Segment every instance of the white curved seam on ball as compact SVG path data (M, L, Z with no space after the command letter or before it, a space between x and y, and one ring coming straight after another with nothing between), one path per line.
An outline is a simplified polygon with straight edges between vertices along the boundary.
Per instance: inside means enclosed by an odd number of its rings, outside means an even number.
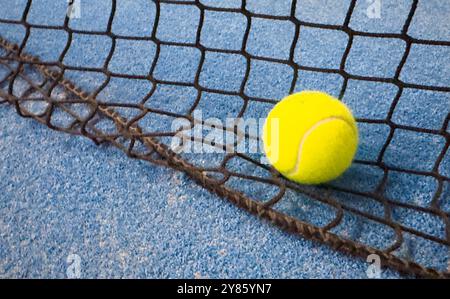
M299 146L296 163L293 169L289 171L288 170L288 175L294 175L298 172L300 168L301 156L303 148L303 146L305 142L309 136L315 129L324 124L334 120L339 120L343 121L348 125L349 125L352 130L357 136L357 133L354 128L352 124L349 121L342 117L338 116L333 116L326 118L316 123L310 128L308 130L303 136L303 137Z

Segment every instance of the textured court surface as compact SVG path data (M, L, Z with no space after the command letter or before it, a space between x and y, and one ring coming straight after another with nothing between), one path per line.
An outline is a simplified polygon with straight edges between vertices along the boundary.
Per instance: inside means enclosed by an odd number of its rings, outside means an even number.
M351 258L322 246L284 233L208 193L178 173L129 159L117 150L103 146L99 148L84 139L56 133L16 115L11 107L1 105L0 110L1 189L0 213L0 275L4 277L66 277L67 255L76 254L82 259L82 277L339 277L364 278L367 265L364 261ZM362 38L355 40L346 67L351 73L392 77L405 46L396 40L374 42ZM392 119L400 124L439 129L449 110L450 99L447 93L404 91ZM346 45L346 36L334 31L305 29L296 54L313 67L337 68ZM359 118L384 118L397 89L393 85L350 80L344 100ZM448 87L450 75L449 50L419 46L411 50L412 64L406 64L401 79ZM433 160L445 141L428 135L415 135L400 130L384 158L391 163L414 168ZM289 24L257 20L253 21L247 51L283 59L290 50L286 46L293 33ZM450 40L450 5L435 1L421 1L410 33L414 36ZM361 0L350 23L352 28L377 32L400 31L411 1L382 1L381 19L369 19L365 13L368 4ZM283 97L293 74L272 64L254 63L246 90L249 94L262 97ZM239 57L207 55L200 82L207 87L234 90L239 83L243 63ZM209 29L202 36L202 43L228 48L238 47L243 25L239 16L213 13L204 17ZM160 38L188 41L195 37L195 9L168 5L161 16ZM154 55L152 45L140 42L119 41L110 65L112 71L140 74L148 68L146 55ZM119 34L142 34L148 28L150 1L121 1L113 28ZM426 205L436 188L434 180L398 173L395 183L386 191L404 200ZM193 75L198 52L183 49L167 49L157 72L164 79L183 79ZM340 24L348 6L348 1L299 1L299 16L307 20ZM56 59L66 44L64 32L33 31L27 51L47 59ZM101 38L92 38L90 47L77 52L77 42L84 44L83 36L75 37L73 49L67 56L67 63L93 66L102 63L109 41ZM363 124L360 128L361 142L358 159L374 160L388 133L388 127ZM299 75L295 90L320 89L338 96L342 82L340 76L306 71ZM99 1L94 5L83 2L81 18L73 22L74 28L103 30L106 22L101 12L109 8L109 1ZM37 0L30 12L29 22L56 24L64 17L65 5ZM334 184L371 188L379 178L378 170L356 166ZM200 104L206 114L225 117L240 110L239 99L219 98L206 95ZM128 100L139 95L140 83L116 79L102 92L101 97ZM403 250L414 256L436 256L427 264L436 265L448 258L446 248L436 248L417 243L412 236ZM246 1L249 8L273 14L289 12L290 1L259 1ZM431 220L399 213L410 226L425 228L438 235L444 229ZM294 197L285 208L301 217L328 216L316 206L298 208ZM20 26L0 25L0 35L19 43L24 31ZM22 10L20 1L2 1L3 11L0 18L15 18ZM184 97L187 103L193 96L190 90L178 91L162 90L158 103L165 104L167 98ZM364 226L350 218L352 230L343 233L353 238L364 237ZM72 77L86 87L99 78L80 78L73 72ZM235 5L241 1L201 1L206 4ZM441 165L443 174L450 172L450 153ZM442 200L448 212L450 189L447 185ZM174 36L170 26L180 26L175 21L184 20L178 36ZM268 107L255 107L249 110L262 117ZM382 277L398 277L397 273L384 271ZM369 180L362 180L360 174L372 172ZM383 242L383 231L376 241ZM178 101L173 109L182 109Z

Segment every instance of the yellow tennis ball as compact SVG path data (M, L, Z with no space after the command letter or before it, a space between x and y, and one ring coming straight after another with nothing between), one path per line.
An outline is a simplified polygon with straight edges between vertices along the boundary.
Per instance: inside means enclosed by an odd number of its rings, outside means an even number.
M317 184L326 182L334 179L341 175L351 164L358 146L358 131L356 122L351 112L341 101L323 92L315 91L304 91L289 96L277 103L269 113L263 128L263 136L264 150L269 161L282 175L293 181L305 184Z

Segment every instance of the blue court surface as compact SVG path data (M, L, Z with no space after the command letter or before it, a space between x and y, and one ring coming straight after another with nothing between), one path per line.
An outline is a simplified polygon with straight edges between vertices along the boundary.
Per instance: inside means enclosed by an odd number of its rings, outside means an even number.
M113 147L105 145L97 146L88 139L53 131L35 121L19 117L12 106L2 103L0 110L0 278L63 278L69 276L74 265L78 263L81 278L367 278L368 262L333 250L327 246L284 232L278 228L249 214L197 185L184 174L171 169L132 159ZM432 169L436 158L449 141L434 132L441 130L450 109L450 92L405 88L391 116L391 121L406 128L396 130L384 154L383 162L401 169L410 169L417 174L390 171L385 192L391 197L420 206L427 206L435 195L438 183L433 177L418 175ZM62 29L48 30L45 26L63 26L67 8L66 1L32 0L26 22L43 26L30 30L25 51L39 57L44 61L55 61L65 51L64 63L72 66L102 68L113 42L107 35L72 34L71 48L65 49L69 35ZM299 40L294 50L294 61L306 67L299 70L294 91L309 89L322 90L339 97L344 79L336 72L319 72L315 69L339 70L348 42L348 35L343 31L305 26L300 29ZM360 144L356 159L375 162L390 133L389 125L381 123L387 116L399 88L393 83L349 79L343 99L358 119L376 121L359 123ZM69 25L73 30L104 31L109 27L118 36L147 36L151 34L157 9L154 1L134 0L114 1L115 15L110 20L111 0L82 1L78 17L71 19ZM252 17L246 48L248 54L282 60L289 59L296 26L281 16L291 15L292 0L246 0L246 9L256 14L280 16L279 20ZM361 77L393 78L407 44L402 39L355 36L345 66L346 72ZM195 43L200 13L194 2L213 7L241 8L242 0L203 0L199 1L179 1L187 4L160 3L157 38L168 42ZM413 44L398 79L412 84L450 88L450 47L421 44ZM414 0L380 0L380 11L371 11L369 6L376 2L358 0L349 25L353 30L377 33L396 34L401 32ZM200 43L206 47L240 51L248 19L241 13L208 9L204 12ZM294 73L284 64L254 59L244 91L250 97L279 100L289 93ZM211 90L238 91L246 72L246 61L241 55L207 52L198 83ZM450 41L450 2L437 0L420 0L407 34L415 39ZM139 76L147 73L157 48L151 41L118 38L108 68L111 72ZM154 76L163 81L192 82L201 56L196 48L173 45L162 45ZM305 22L327 24L331 26L343 25L351 0L298 0L295 17ZM449 247L428 243L412 235L405 234L405 243L396 253L444 271L449 258ZM19 44L27 33L23 24L1 20L20 20L28 0L0 0L0 37ZM114 77L97 97L105 101L139 102L149 90L146 81ZM191 106L197 95L194 88L187 86L172 87L168 85L156 91L150 103L152 108L183 112ZM205 117L225 118L238 115L244 103L236 96L204 92L197 107ZM335 233L377 247L383 247L392 237L392 232L379 228L371 231L355 217L344 218L345 227L335 227ZM332 185L364 190L373 189L383 177L382 169L364 164L356 164ZM290 194L287 201L276 207L287 214L320 225L319 221L332 219L331 211ZM439 220L399 208L393 213L402 224L444 239L445 227ZM65 75L88 91L94 90L106 79L100 73L69 70ZM254 102L247 107L245 117L264 117L271 106ZM444 181L438 200L443 211L450 212L450 182ZM375 214L384 207L351 198L341 199ZM231 181L231 186L250 194L263 196L270 191ZM448 149L437 169L442 176L450 177L450 153ZM163 130L171 124L161 121L147 123L148 128ZM401 275L392 270L383 270L381 278L397 278ZM214 163L214 157L200 157L198 163ZM420 133L406 129L411 127L426 129ZM252 171L241 165L241 170Z

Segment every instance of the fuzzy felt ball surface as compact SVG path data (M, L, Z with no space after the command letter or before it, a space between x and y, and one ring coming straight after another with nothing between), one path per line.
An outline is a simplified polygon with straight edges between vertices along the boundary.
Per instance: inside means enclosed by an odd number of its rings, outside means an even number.
M334 179L341 175L351 164L358 146L358 131L356 122L350 110L339 100L323 92L315 91L304 91L289 96L280 101L269 113L264 126L263 135L264 149L269 162L282 174L288 179L305 184L320 184Z

